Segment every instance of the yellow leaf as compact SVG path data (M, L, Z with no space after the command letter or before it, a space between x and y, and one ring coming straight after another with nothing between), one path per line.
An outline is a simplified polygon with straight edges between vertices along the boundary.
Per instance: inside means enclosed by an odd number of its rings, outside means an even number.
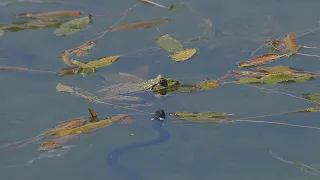
M183 50L175 54L168 56L171 58L176 61L184 61L189 59L196 53L196 49L187 49Z
M297 44L295 35L291 34L288 34L285 39L284 42L285 40L285 45L287 49L293 52L295 52L301 47Z
M110 65L114 62L118 60L121 57L119 56L111 56L97 60L91 61L87 63L84 63L80 61L76 60L70 60L72 63L82 68L97 68Z

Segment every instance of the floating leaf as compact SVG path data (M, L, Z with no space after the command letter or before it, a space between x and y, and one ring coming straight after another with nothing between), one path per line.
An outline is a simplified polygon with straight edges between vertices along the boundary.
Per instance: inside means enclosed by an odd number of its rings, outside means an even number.
M197 85L197 88L202 89L206 89L217 88L219 85L219 81L217 80L205 80L201 82L201 83Z
M195 122L202 122L221 123L236 123L234 122L236 121L232 120L223 119L224 117L233 116L233 114L224 113L216 112L176 112L174 115L174 116L180 118L178 119L185 120Z
M304 81L312 79L314 77L307 75L299 77L296 77L296 78L289 75L275 74L271 74L266 76L265 76L261 78L241 78L236 81L239 83L260 83L273 84L287 82L304 82Z
M184 61L189 59L196 53L196 49L186 49L184 50L183 50L175 54L171 55L169 55L169 57L176 61Z
M56 30L54 32L55 35L58 36L69 35L77 32L85 28L91 21L91 17L90 15L88 16L79 18L71 20L60 25L60 27L56 28Z
M151 20L135 22L124 24L122 24L109 28L109 31L114 32L112 31L128 30L132 30L142 28L147 28L160 25L169 22L169 19L162 19L158 20Z
M47 19L52 19L65 18L74 17L78 17L82 14L80 12L74 11L55 11L53 12L43 12L27 13L17 14L16 17L23 18L30 18Z
M74 88L70 86L66 85L61 84L63 83L58 83L56 87L57 91L60 92L69 93L73 93L74 92Z
M288 34L285 39L284 42L285 40L285 45L287 49L293 52L296 52L300 47L296 42L296 38L294 34Z
M57 74L59 76L68 76L83 75L81 76L91 75L96 73L96 69L94 68L86 68L76 67L72 67L74 68L69 68L63 69L58 71Z
M168 51L169 52L177 53L183 50L183 44L177 40L172 36L168 34L163 35L159 36L156 40L157 44L162 48Z
M65 51L63 55L62 54L61 58L65 64L71 67L72 65L69 60L70 55L71 55L69 51Z
M320 103L320 93L316 93L312 94L304 94L305 98L312 101L312 102L319 103Z
M49 151L57 148L61 148L62 147L61 144L57 143L54 141L49 141L42 143L40 147L37 149L40 151Z
M314 107L308 108L306 109L296 111L298 112L319 112L320 111L320 107L318 106Z
M282 57L286 56L286 54L282 55L274 54L266 54L261 56L260 56L256 58L249 60L248 61L239 63L238 67L246 67L262 65L267 64Z
M243 76L258 77L262 77L270 74L268 73L257 72L249 71L237 71L235 70L230 72L232 73L230 74Z
M101 128L116 122L118 122L126 120L126 119L130 117L127 115L123 115L121 116L113 117L102 120L96 122L88 123L82 126L68 130L62 130L53 135L56 136L63 136L75 134L80 134L94 130L98 128Z
M38 29L48 27L52 27L57 26L63 23L58 21L52 20L37 20L39 21L25 22L16 22L9 24L0 24L0 30L4 30L13 32L17 32L23 30L27 30Z
M72 63L82 68L97 68L110 65L114 62L118 60L121 57L119 56L111 56L97 60L91 61L87 63L85 63L75 60L70 60L71 62Z
M302 72L291 68L287 66L274 66L272 67L257 67L256 69L260 71L263 71L274 74L278 73L283 74L289 74L293 73Z
M91 41L89 41L73 49L69 50L68 50L70 54L74 54L76 56L85 56L87 55L87 51L94 47L95 46L95 42Z

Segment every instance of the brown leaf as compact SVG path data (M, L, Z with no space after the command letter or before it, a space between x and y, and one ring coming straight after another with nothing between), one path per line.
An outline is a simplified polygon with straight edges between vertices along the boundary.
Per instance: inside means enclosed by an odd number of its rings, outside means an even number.
M301 47L297 44L296 39L296 38L294 34L288 34L285 39L284 42L285 40L285 45L287 49L293 52L295 52Z
M169 19L160 19L156 20L151 20L135 22L124 24L122 24L109 28L109 31L114 32L114 31L127 30L132 30L142 28L146 28L160 25L169 22Z
M85 56L87 55L87 51L94 47L95 45L95 43L93 41L89 41L73 49L68 50L70 54L74 54L76 56Z
M88 108L89 111L91 115L91 117L96 118L97 116L96 112L92 109L90 108Z
M16 17L23 18L31 18L46 19L50 19L65 18L74 17L78 17L82 14L80 12L74 11L54 11L52 12L41 12L27 13L17 14Z
M60 92L69 93L73 93L74 92L74 88L70 86L64 85L62 83L58 83L56 87L57 91Z
M242 62L238 64L238 67L246 67L262 65L267 64L282 57L287 56L286 54L281 55L275 54L267 54L260 56L253 59L247 60L249 61Z
M70 67L72 67L72 65L69 60L70 55L71 55L69 51L65 51L63 55L61 57L64 63Z

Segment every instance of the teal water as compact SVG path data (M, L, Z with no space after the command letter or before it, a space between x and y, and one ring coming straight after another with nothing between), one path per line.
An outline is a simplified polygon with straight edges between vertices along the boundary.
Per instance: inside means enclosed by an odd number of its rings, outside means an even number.
M108 116L133 112L106 105L93 103L75 96L59 93L55 88L58 82L78 87L102 97L97 91L105 86L102 82L102 76L122 72L131 73L142 67L148 67L144 78L149 79L161 74L178 79L184 83L196 83L206 78L217 79L236 67L238 63L251 58L251 52L258 48L263 40L269 37L283 38L287 33L296 32L301 35L300 31L318 27L320 2L296 0L289 1L235 0L169 1L159 0L158 3L167 5L174 4L177 8L171 11L146 4L142 4L133 9L120 23L151 19L167 18L171 19L170 23L159 26L160 32L170 34L181 40L185 40L206 35L200 25L208 17L213 23L216 33L210 42L189 44L185 47L197 49L197 55L191 60L181 63L173 62L165 51L145 52L126 55L110 66L100 68L98 74L93 76L58 77L51 73L16 71L0 71L2 104L0 110L0 144L26 139L53 127L58 123L76 117L88 115L87 108L95 109L100 116ZM169 180L254 179L310 180L318 179L320 174L313 174L302 171L300 166L286 163L269 155L270 150L287 160L301 162L307 165L320 163L318 139L320 130L254 123L217 124L209 123L177 122L172 119L167 119L163 128L172 134L168 142L138 149L127 153L120 158L119 163L144 178L156 180L165 179ZM137 142L147 141L159 136L151 127L151 114L133 114L134 124L115 124L96 131L84 134L67 143L67 148L53 153L41 153L36 150L40 142L32 143L16 151L9 151L5 148L0 149L0 179L24 180L53 179L112 179L117 180L121 178L107 163L107 155L116 148ZM137 109L153 113L161 107L167 112L186 111L214 111L232 113L238 118L246 118L295 110L314 106L310 102L277 93L266 93L251 87L235 84L226 84L218 88L189 94L175 94L159 98L146 94L142 94L143 101L154 105L147 107L141 107ZM53 36L53 28L29 30L6 34L0 38L0 66L16 66L51 71L56 71L67 67L59 57L64 50L78 46L91 39L98 33L112 26L121 16L96 17L86 29L72 35L60 37ZM66 10L80 11L84 14L99 14L123 11L133 5L136 1L123 0L119 1L85 1L65 1L61 4L31 3L17 3L6 6L0 6L0 24L18 21L14 14L30 12ZM111 55L123 54L140 49L157 46L155 39L159 34L156 28L107 33L83 60L90 60ZM304 113L256 118L254 120L274 121L319 127L319 113ZM298 96L302 94L319 92L318 79L302 83L258 86L272 89ZM295 55L288 59L280 59L270 65L286 65L312 72L319 72L320 58ZM313 33L297 39L299 43L311 46L319 46L320 33ZM303 50L303 53L320 54L320 50ZM255 54L260 56L268 50L264 48Z

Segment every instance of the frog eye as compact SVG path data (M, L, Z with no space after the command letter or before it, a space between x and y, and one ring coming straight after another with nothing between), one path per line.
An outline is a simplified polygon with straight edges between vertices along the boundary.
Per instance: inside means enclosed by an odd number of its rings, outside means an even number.
M159 82L160 85L164 87L168 87L168 83L166 79L160 79Z

